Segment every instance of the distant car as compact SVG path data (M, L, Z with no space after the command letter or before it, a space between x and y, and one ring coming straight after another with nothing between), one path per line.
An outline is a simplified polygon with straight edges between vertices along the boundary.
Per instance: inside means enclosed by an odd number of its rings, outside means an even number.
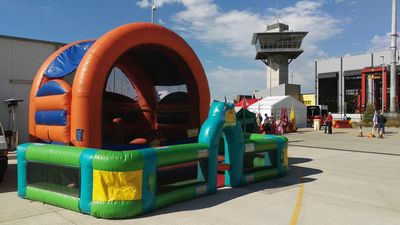
M5 135L4 130L1 123L0 124L0 182L4 181L3 180L3 177L7 168L8 164L8 159L7 155L8 153L8 149Z

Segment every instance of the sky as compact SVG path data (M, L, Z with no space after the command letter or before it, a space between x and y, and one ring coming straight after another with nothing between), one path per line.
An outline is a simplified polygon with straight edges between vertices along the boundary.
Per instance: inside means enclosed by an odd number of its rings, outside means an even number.
M183 37L195 51L203 65L208 79L212 98L222 100L226 97L230 99L239 94L249 94L266 88L266 66L260 61L255 60L255 48L251 44L252 33L265 31L267 25L276 22L277 8L279 21L288 24L291 31L308 31L302 46L304 53L291 63L289 68L290 82L301 84L301 91L306 94L314 91L314 60L385 50L390 48L391 14L391 0L299 0L218 0L155 0L157 6L155 22L169 28ZM78 40L99 37L108 31L123 24L138 22L149 22L151 17L150 0L87 0L83 1L73 0L66 1L58 0L0 0L0 34L5 35L68 43Z

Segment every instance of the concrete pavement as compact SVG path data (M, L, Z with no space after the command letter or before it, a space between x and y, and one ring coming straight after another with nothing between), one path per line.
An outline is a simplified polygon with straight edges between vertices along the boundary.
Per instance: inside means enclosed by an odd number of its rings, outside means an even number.
M16 192L16 159L10 159L10 166L5 177L5 182L0 185L0 224L200 224L228 224L232 225L261 224L287 225L302 224L360 224L364 225L373 224L400 224L400 129L388 129L388 134L382 139L356 138L358 129L334 129L334 134L328 135L308 129L302 129L296 133L287 135L290 141L289 151L291 170L288 176L235 189L226 188L222 189L216 194L187 201L135 218L123 220L104 220L52 206L18 198Z

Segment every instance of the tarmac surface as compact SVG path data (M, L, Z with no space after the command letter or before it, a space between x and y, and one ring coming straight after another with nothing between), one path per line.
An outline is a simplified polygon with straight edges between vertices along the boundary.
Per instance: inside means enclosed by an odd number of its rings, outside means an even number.
M341 224L350 225L357 224L364 225L381 224L385 225L400 224L400 129L394 128L386 128L386 134L383 139L363 137L357 137L359 129L334 129L331 135L309 129L301 129L297 132L285 135L289 138L289 160L291 168L288 176L258 183L235 189L228 188L220 189L217 194L203 197L176 204L135 218L120 220L111 220L99 219L86 215L40 203L18 198L16 191L16 166L15 153L10 154L10 164L5 176L5 180L0 186L0 224L126 224L195 224L204 225L213 224L246 225L269 224L280 225L311 224L320 225ZM364 129L364 133L369 133L370 129Z

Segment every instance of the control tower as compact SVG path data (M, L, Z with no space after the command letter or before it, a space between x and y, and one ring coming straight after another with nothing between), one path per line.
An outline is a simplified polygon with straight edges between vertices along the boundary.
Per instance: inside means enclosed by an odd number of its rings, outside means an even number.
M260 60L267 65L267 90L262 91L264 96L260 97L279 95L292 95L297 98L300 94L300 85L289 85L288 74L288 67L291 61L299 56L303 51L301 48L302 41L308 32L290 32L288 25L281 23L276 23L267 26L267 31L265 32L253 34L252 43L256 49L256 60ZM290 93L294 91L299 93Z

